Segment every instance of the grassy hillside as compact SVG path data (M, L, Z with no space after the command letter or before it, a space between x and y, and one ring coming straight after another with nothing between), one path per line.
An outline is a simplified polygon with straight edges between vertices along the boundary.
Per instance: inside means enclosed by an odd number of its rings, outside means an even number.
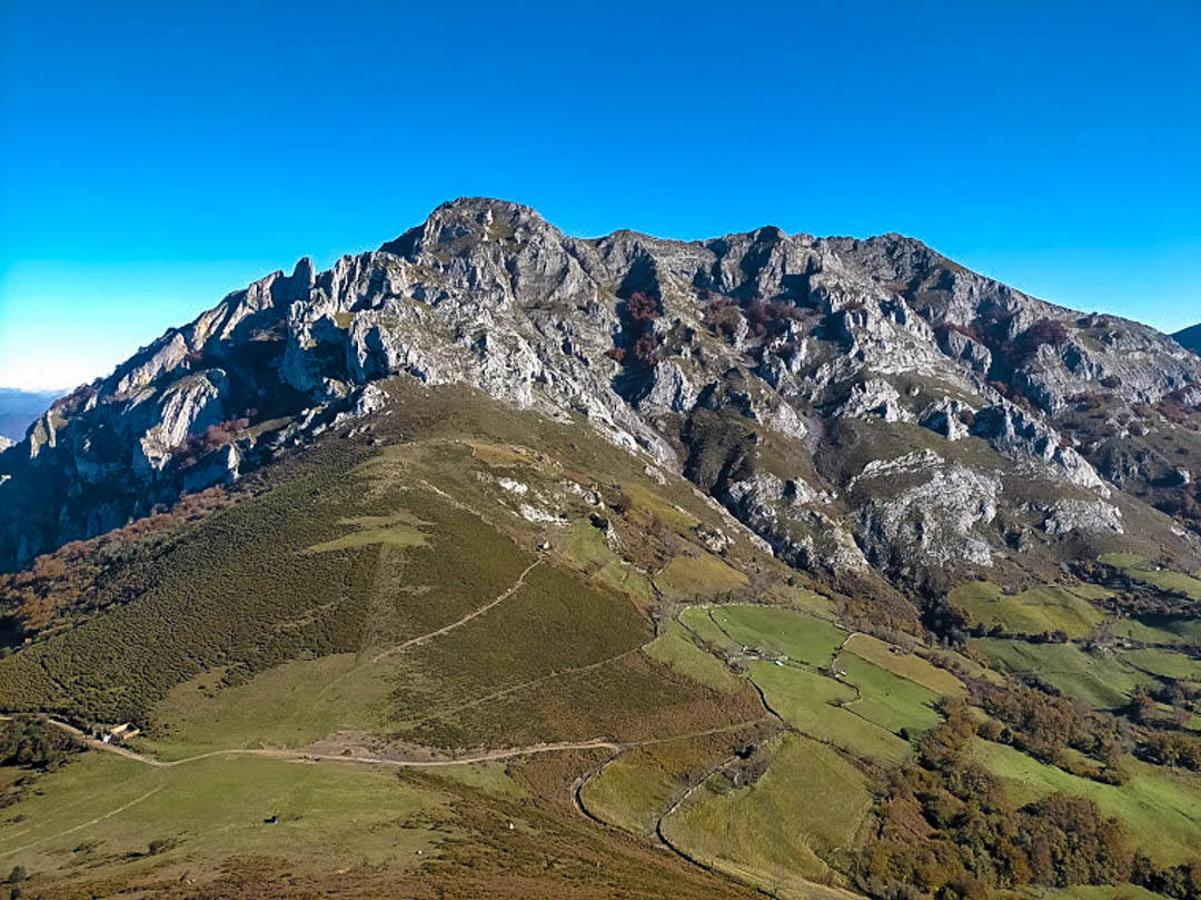
M462 876L477 867L459 848L488 844L476 820L492 818L499 802L537 807L538 829L508 812L518 834L588 825L562 803L569 780L620 748L662 753L679 744L703 761L729 752L736 735L753 733L767 715L752 686L674 630L655 637L652 578L683 596L714 593L709 577L719 575L722 595L749 588L748 561L759 560L756 584L787 593L786 571L739 538L719 558L698 548L698 530L729 528L685 486L649 479L643 464L587 431L509 412L468 392L453 392L450 417L443 397L404 384L403 401L370 439L332 438L276 467L255 485L194 522L172 525L171 540L134 537L123 551L145 591L97 609L57 600L61 623L0 660L0 710L46 712L89 731L128 721L143 729L123 757L98 749L37 781L37 792L19 791L0 837L0 855L41 882L162 884L199 866L205 879L251 875L269 880L285 866L321 880L334 871L385 872L400 885L437 860ZM640 862L613 878L627 889L668 891L688 864L622 846ZM520 769L540 779L541 753L564 761L551 786L521 787ZM683 877L708 893L736 889L728 879L696 870ZM457 777L496 753L500 782ZM517 880L503 892L564 881L540 867L532 882ZM356 805L356 791L377 799L366 817ZM409 763L448 761L451 767L423 770ZM378 802L388 784L396 791L396 805ZM579 853L564 851L561 866L579 865Z
M1179 866L1201 856L1198 715L1201 627L1185 597L1191 575L1112 556L1054 585L954 584L922 610L927 627L900 631L886 600L875 619L869 587L852 598L783 565L677 477L600 439L592 430L505 409L463 388L430 389L404 379L393 384L390 412L354 438L336 429L310 450L289 455L243 486L38 565L8 612L21 629L0 661L0 779L0 878L10 869L28 894L197 896L746 896L756 891L799 897L950 895L969 879L976 896L1099 896L1096 871L1130 894L1168 884ZM1152 870L1096 866L1094 845L1070 849L1048 870L1014 837L1032 872L1021 882L993 865L1009 848L988 831L1061 794L1151 859ZM87 739L128 721L141 733L121 745ZM54 747L72 741L85 752L64 755ZM24 614L33 590L40 617Z

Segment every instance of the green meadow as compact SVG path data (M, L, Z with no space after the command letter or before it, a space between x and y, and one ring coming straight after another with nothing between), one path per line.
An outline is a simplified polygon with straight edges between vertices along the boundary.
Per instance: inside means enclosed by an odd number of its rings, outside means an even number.
M1021 675L1034 675L1066 694L1092 707L1101 709L1118 707L1127 702L1135 688L1151 682L1151 677L1127 663L1117 654L1086 653L1072 644L1036 643L998 638L972 639L971 644L1006 671Z
M725 634L740 646L753 648L761 653L783 657L814 666L823 666L829 663L837 649L846 637L846 632L830 622L801 614L793 610L774 607L743 605L727 605L711 609L712 618Z
M959 585L948 595L948 602L966 616L970 625L989 631L999 629L1006 634L1020 636L1062 631L1072 638L1082 638L1092 633L1105 620L1105 614L1088 601L1108 593L1086 585L1075 586L1047 585L1034 587L1013 595L1006 595L999 586L986 581L975 581Z
M814 883L834 880L834 873L824 859L851 848L873 800L864 774L830 747L798 735L784 735L765 747L769 755L766 771L744 787L722 773L712 776L661 824L664 837L698 859L782 896L811 897L823 895Z

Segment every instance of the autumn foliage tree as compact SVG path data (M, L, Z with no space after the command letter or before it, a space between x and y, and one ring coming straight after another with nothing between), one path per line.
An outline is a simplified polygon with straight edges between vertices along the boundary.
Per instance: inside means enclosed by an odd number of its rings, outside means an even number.
M626 299L621 309L623 328L622 341L608 351L607 355L622 365L636 369L651 369L661 358L661 347L654 326L661 313L659 303L651 294L644 292L635 292Z
M1068 343L1070 337L1066 325L1058 319L1044 318L1037 321L1017 337L1014 346L1019 361L1027 360L1034 356L1042 346L1048 346L1054 349L1059 349Z
M726 340L732 340L737 334L744 320L740 307L732 300L728 298L720 298L711 302L705 311L705 321L708 327L713 334Z
M981 682L973 686L973 698L995 719L985 726L988 738L1011 745L1041 760L1074 771L1070 750L1079 751L1102 763L1104 767L1099 772L1090 766L1076 773L1111 783L1125 781L1125 773L1120 763L1123 739L1120 725L1115 718L1094 713L1073 700L1015 683L993 684Z
M915 760L890 774L877 810L876 825L860 855L856 875L860 888L877 897L932 895L936 897L985 898L998 889L1014 889L1029 884L1061 887L1076 884L1111 884L1127 880L1131 874L1131 856L1118 821L1103 815L1093 801L1053 794L1025 807L1014 807L998 781L973 760L970 747L977 727L964 701L953 701L945 706L946 721L923 738Z

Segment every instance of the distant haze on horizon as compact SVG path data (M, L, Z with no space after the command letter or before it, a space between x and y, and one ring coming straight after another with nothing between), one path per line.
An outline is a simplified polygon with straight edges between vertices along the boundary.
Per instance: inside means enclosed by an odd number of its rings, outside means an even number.
M790 3L762 3L752 18L724 4L614 2L580 12L539 1L513 8L467 1L451 10L367 2L324 4L174 7L138 1L118 7L14 0L0 8L0 386L65 389L107 373L132 352L253 280L308 255L324 268L341 254L377 247L457 195L490 195L531 205L568 234L597 235L625 227L665 237L696 239L773 224L791 232L867 235L896 231L916 237L963 265L1063 306L1127 316L1171 332L1201 320L1200 124L1193 115L1200 78L1201 4L1172 0L1137 9L1111 2L1036 5L867 2L850 12Z

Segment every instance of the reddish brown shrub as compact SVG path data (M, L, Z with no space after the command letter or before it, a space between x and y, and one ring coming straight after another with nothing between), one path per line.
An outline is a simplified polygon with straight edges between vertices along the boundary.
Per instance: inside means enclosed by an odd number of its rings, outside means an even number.
M705 321L712 333L717 336L726 339L731 339L736 335L743 320L742 312L735 302L727 298L717 298L705 311Z
M644 292L634 292L626 301L625 308L627 316L634 322L651 322L657 319L661 313L658 303L653 296Z
M1063 346L1069 341L1069 334L1067 328L1061 320L1045 318L1036 322L1020 335L1015 343L1019 355L1028 357L1033 355L1041 346L1050 346L1056 349Z

